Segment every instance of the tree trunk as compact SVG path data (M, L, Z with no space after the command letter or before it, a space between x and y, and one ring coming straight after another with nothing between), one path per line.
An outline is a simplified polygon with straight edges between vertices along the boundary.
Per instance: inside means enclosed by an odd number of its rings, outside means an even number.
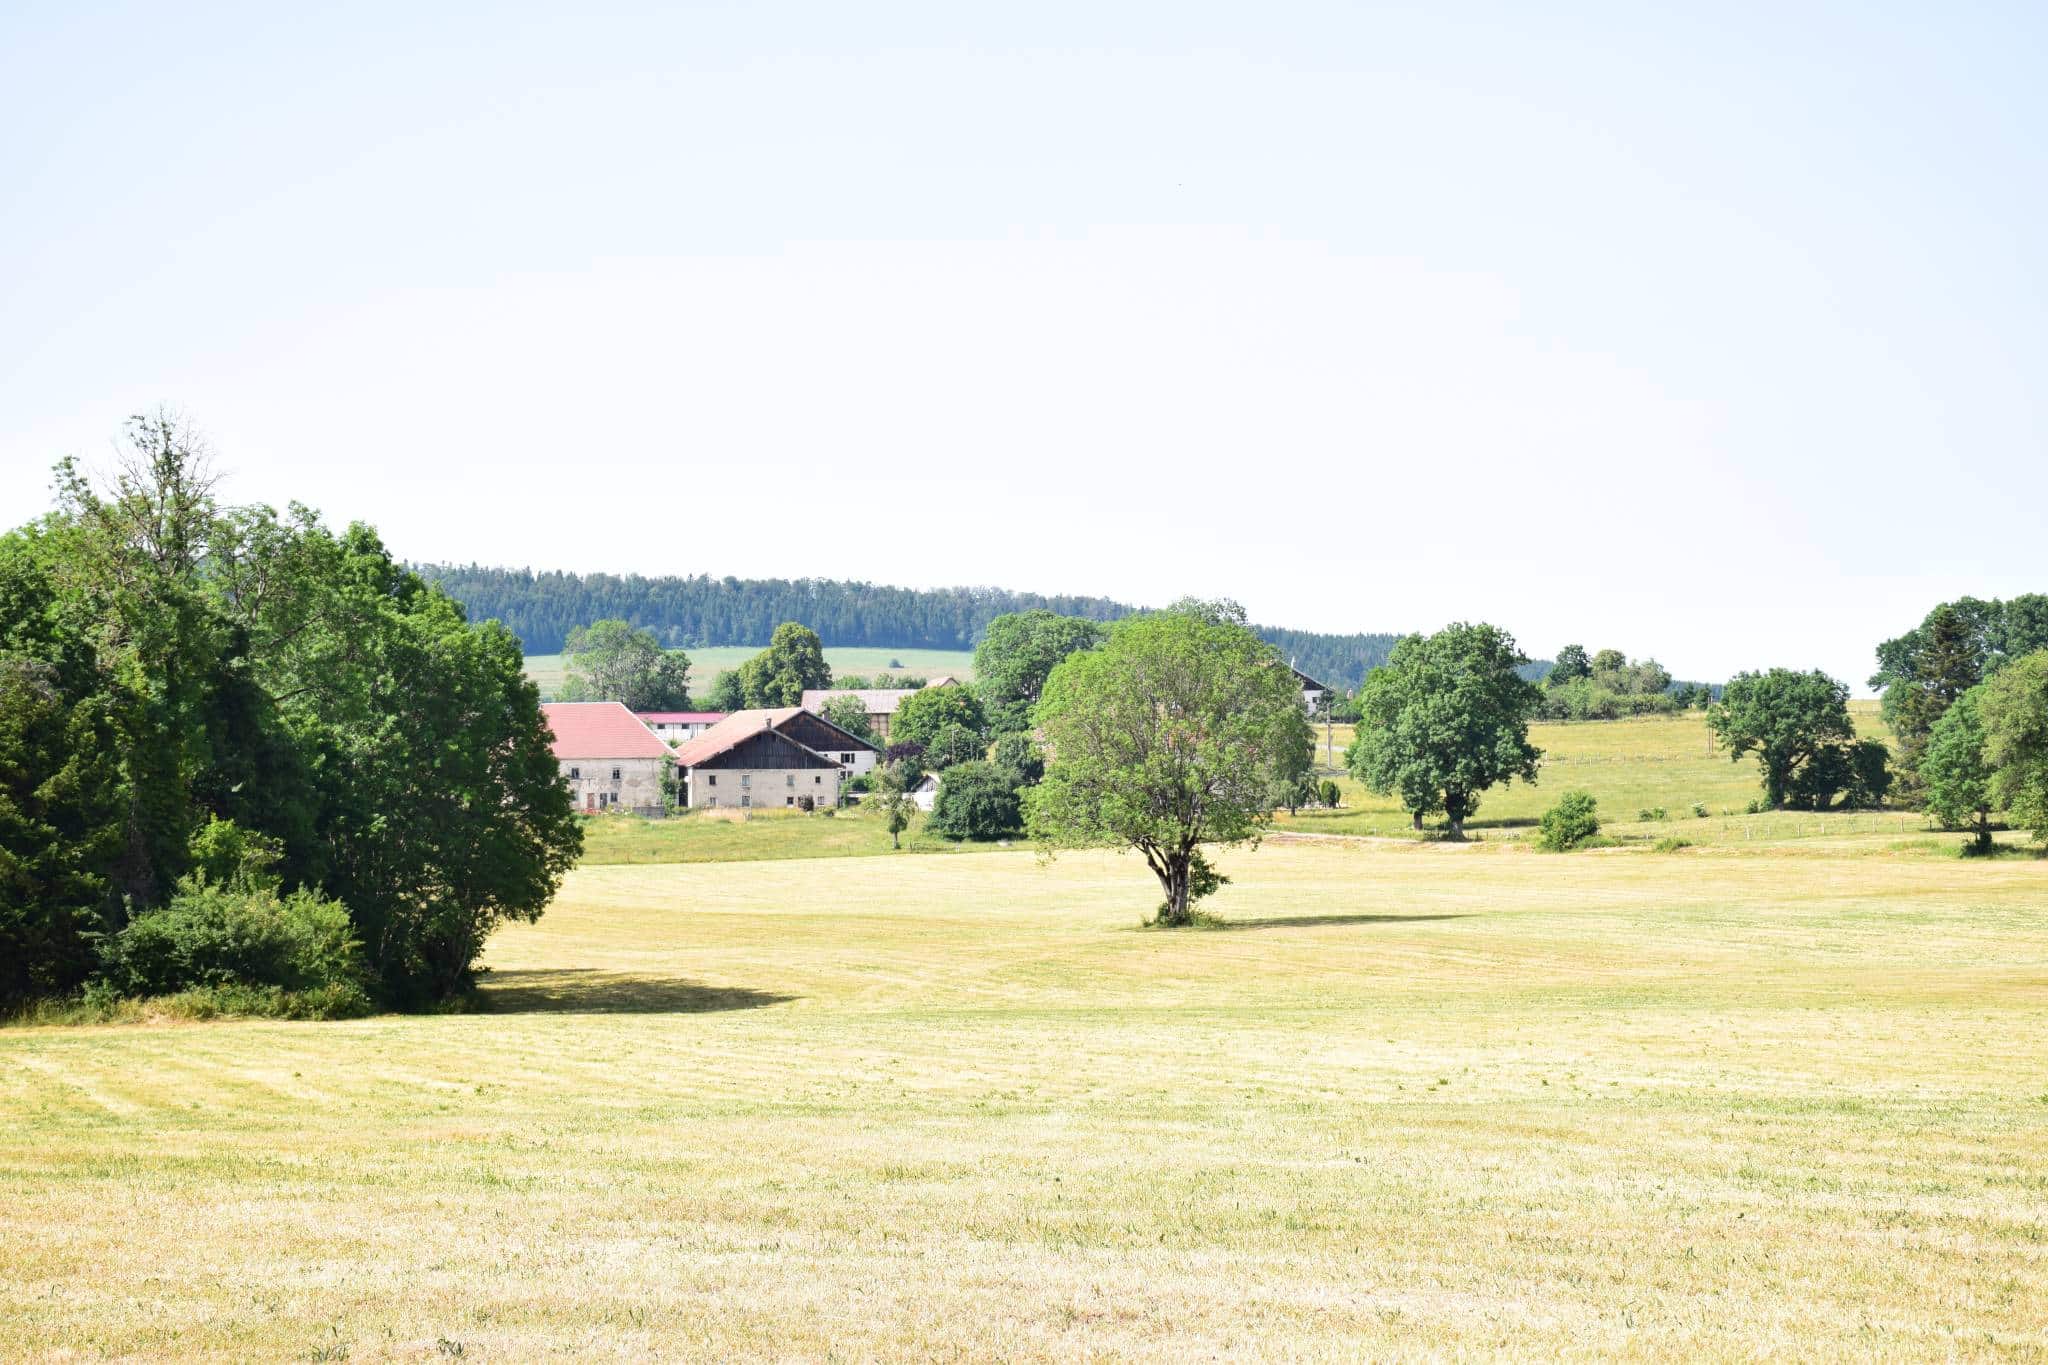
M1462 816L1452 816L1449 821L1449 838L1454 841L1463 841L1465 837L1464 828L1464 821Z
M1190 866L1190 854L1169 853L1164 856L1164 869L1157 873L1166 897L1160 908L1156 922L1163 927L1180 927L1192 922L1189 908Z
M1416 831L1420 832L1424 828L1422 811L1418 810L1412 813L1412 828Z
M1992 850L1993 844L1987 811L1979 810L1974 844L1978 853L1989 854Z

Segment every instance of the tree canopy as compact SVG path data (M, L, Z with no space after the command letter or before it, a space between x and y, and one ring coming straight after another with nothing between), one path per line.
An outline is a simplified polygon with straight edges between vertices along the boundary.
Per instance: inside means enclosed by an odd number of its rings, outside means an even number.
M1751 753L1757 754L1767 805L1825 809L1838 793L1847 792L1851 804L1872 804L1882 797L1889 779L1884 746L1876 741L1858 741L1847 707L1848 686L1817 670L1804 673L1776 667L1764 673L1742 673L1728 683L1719 702L1708 711L1709 727L1734 762Z
M932 747L947 726L957 726L977 738L985 732L985 716L981 703L973 690L959 684L919 689L902 698L890 720L889 735L892 743L913 743Z
M1990 794L1994 804L2005 811L2014 823L2032 830L2036 838L2048 842L2048 648L2005 664L1979 691L1977 705L1983 731L1985 760L1991 773Z
M1094 647L1102 637L1103 625L1087 618L1062 616L1043 608L995 617L975 651L976 687L987 712L991 728L999 734L1029 729L1031 712L1052 669L1075 651Z
M1359 729L1345 759L1352 774L1375 793L1398 793L1418 829L1427 814L1445 814L1451 836L1459 839L1484 790L1517 778L1534 783L1542 752L1528 741L1528 722L1542 704L1542 694L1519 671L1528 661L1509 634L1494 625L1456 623L1431 636L1411 635L1396 646L1388 666L1371 674L1361 692Z
M1171 611L1118 621L1099 648L1073 653L1051 671L1034 715L1050 752L1044 776L1027 797L1029 830L1045 849L1112 844L1138 850L1165 891L1157 922L1171 926L1190 924L1193 904L1221 881L1201 853L1202 845L1255 842L1271 819L1270 793L1277 773L1308 765L1313 743L1294 677L1276 650L1236 622L1193 611Z
M818 635L808 627L795 622L784 622L775 628L769 646L733 671L745 707L786 707L799 705L804 691L830 687L831 676Z
M564 648L566 677L561 699L568 701L617 701L636 711L687 710L691 704L688 688L689 658L682 650L663 649L652 632L637 629L620 619L610 619L571 629Z
M1972 846L1981 853L1991 847L1992 770L1986 757L1984 731L1978 711L1979 689L1971 689L1958 696L1933 725L1919 764L1919 775L1924 783L1927 809L1948 829L1972 829Z
M465 988L486 935L501 919L538 917L581 844L517 640L497 624L471 625L454 601L395 562L367 526L332 534L312 512L219 504L202 446L177 421L161 413L130 424L126 455L106 482L60 464L56 511L0 544L0 799L0 878L20 897L0 919L1 988L13 993L69 989L95 966L93 947L183 893L202 831L225 821L274 843L278 881L343 903L381 998L396 1005L448 998Z

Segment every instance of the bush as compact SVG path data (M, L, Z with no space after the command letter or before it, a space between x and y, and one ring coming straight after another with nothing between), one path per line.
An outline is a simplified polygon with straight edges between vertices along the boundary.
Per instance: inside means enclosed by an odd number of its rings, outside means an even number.
M186 880L162 908L140 915L104 944L100 977L106 990L125 996L160 996L198 989L274 987L283 992L367 996L365 966L345 907L308 890L282 895L272 886L228 886L196 877Z
M1325 780L1320 784L1319 793L1320 804L1328 808L1335 809L1341 804L1341 789L1334 780Z
M950 840L993 840L1022 833L1022 806L1013 773L986 761L971 761L948 768L941 775L939 791L926 824L928 831Z
M1694 817L1703 819L1709 817L1709 811L1707 807L1704 803L1694 802L1690 808Z
M1664 853L1669 853L1694 846L1690 840L1675 836L1668 836L1658 840L1653 847L1655 852Z
M1600 825L1596 813L1597 801L1589 792L1568 790L1540 819L1538 845L1548 851L1561 852L1579 848L1599 833Z
M1638 820L1644 823L1662 821L1668 818L1667 810L1661 806L1653 808L1643 808L1638 810Z

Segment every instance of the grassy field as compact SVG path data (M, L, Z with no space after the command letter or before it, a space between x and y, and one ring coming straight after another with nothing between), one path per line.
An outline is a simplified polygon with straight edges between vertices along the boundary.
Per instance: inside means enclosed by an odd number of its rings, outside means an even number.
M972 651L863 648L826 648L825 657L833 673L869 676L882 671L928 677L946 674L968 681L974 676ZM736 667L760 651L760 646L726 646L686 650L691 660L691 693L706 694L719 674ZM529 654L526 659L526 670L546 696L552 696L562 685L564 669L560 654Z
M1137 861L1098 853L1041 864L1030 853L582 868L547 917L492 943L489 1013L322 1024L245 1022L0 1033L0 1356L196 1355L311 1359L641 1357L1673 1355L1914 1358L2048 1353L2048 863L1836 857L1815 846L1547 857L1512 844L1291 844L1225 857L1224 930L1164 934L1135 928L1157 896Z

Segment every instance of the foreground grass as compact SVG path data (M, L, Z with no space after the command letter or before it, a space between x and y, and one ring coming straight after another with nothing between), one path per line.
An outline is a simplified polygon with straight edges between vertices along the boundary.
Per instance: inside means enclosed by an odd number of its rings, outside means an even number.
M973 651L902 649L854 647L829 647L823 652L833 674L869 677L879 672L928 677L944 674L963 680L973 679ZM691 689L694 695L706 695L719 674L735 668L761 651L759 646L722 646L686 649L691 661ZM535 655L526 656L526 671L547 697L555 695L563 681L565 671L561 654Z
M1136 861L1092 854L1043 867L1028 854L583 868L545 920L494 941L487 1014L312 1024L262 1022L0 1032L0 1356L201 1354L236 1357L1308 1355L2042 1356L2048 1345L2048 881L2039 862L1890 861L1795 850L1545 857L1516 847L1279 846L1226 858L1225 932L1139 932L1156 894Z

